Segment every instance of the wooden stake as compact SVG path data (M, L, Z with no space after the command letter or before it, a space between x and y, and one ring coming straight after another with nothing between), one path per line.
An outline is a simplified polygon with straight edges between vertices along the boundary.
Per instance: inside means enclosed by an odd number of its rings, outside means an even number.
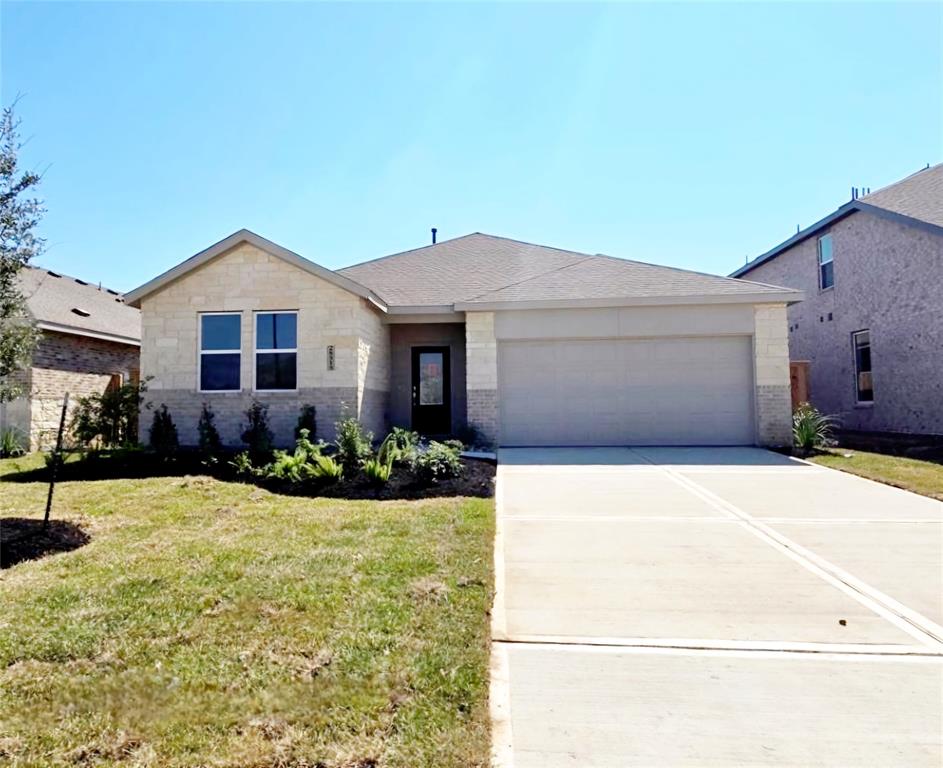
M45 511L43 526L48 527L57 473L61 460L62 445L69 400L69 394L67 391L64 396L56 444L50 469L51 469L50 481Z

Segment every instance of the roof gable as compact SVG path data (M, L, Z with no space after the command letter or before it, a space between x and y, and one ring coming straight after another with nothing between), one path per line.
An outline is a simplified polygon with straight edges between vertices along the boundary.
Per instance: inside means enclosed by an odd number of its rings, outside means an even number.
M319 265L248 230L242 229L229 236L126 294L125 299L129 304L139 307L143 299L193 271L228 252L242 243L247 243L269 254L354 294L370 301L385 312L386 306L372 291L348 277Z

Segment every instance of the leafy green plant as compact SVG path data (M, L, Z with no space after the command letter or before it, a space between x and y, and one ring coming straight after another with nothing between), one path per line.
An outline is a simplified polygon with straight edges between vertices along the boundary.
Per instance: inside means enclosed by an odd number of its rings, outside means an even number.
M247 421L246 426L241 435L241 439L247 446L249 455L254 464L264 464L272 454L273 444L273 434L268 424L268 406L257 401L253 401L252 405L246 410L245 414Z
M324 446L320 443L311 443L308 430L303 428L300 432L294 452L280 451L275 451L273 462L264 469L267 477L298 483L315 478L321 478L314 471Z
M370 458L365 461L364 466L364 472L370 483L379 486L386 484L389 480L392 472L392 463L386 463L381 461L377 458Z
M306 430L311 437L315 436L317 432L316 407L312 404L305 404L301 407L299 417L294 432L295 440L299 438L303 430Z
M22 433L16 427L8 427L0 430L0 458L10 458L22 456L26 453L24 446L24 441Z
M394 427L387 439L391 439L396 449L396 455L394 458L394 464L397 465L407 466L412 464L416 456L420 440L419 433L404 428Z
M259 470L254 466L248 451L244 451L235 455L229 464L233 469L236 475L243 478L250 478L259 476Z
M349 472L360 468L365 460L370 456L373 437L372 433L365 431L357 419L347 417L336 423L336 435L337 459Z
M178 432L166 404L162 404L155 411L149 433L149 445L160 457L170 457L179 447Z
M202 406L200 418L198 424L198 449L204 464L216 464L222 451L222 441L214 422L215 414L205 402Z
M443 479L459 476L462 472L463 468L460 457L461 444L457 441L451 441L443 442L431 441L427 447L419 452L413 463L413 469L419 482L427 485L437 483Z
M801 403L793 414L793 437L795 447L807 454L828 444L834 425L834 420L830 417L821 413L813 406L808 403Z
M86 447L100 446L107 448L132 446L138 443L138 422L143 393L147 391L146 382L135 383L130 382L119 387L108 388L104 393L78 398L75 408L72 413L71 433L76 441Z
M342 479L344 470L344 466L333 458L325 455L317 455L311 458L313 466L311 471L313 477L326 483L331 483L336 482Z

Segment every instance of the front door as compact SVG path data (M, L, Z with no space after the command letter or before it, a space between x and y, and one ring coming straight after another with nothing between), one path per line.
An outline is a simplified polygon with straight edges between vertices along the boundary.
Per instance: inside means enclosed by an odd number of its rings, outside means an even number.
M412 429L424 435L445 435L451 432L450 351L448 347L412 347Z

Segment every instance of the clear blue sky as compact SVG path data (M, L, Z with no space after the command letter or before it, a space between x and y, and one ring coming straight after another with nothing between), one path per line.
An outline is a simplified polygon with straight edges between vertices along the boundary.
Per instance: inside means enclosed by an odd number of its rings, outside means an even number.
M428 243L430 226L438 226L441 240L477 230L562 247L726 273L847 201L851 185L879 187L943 157L943 6L936 4L603 5L19 3L0 4L3 103L21 93L25 164L45 171L42 192L50 209L42 228L50 244L41 264L127 291L240 227L247 227L331 268Z

